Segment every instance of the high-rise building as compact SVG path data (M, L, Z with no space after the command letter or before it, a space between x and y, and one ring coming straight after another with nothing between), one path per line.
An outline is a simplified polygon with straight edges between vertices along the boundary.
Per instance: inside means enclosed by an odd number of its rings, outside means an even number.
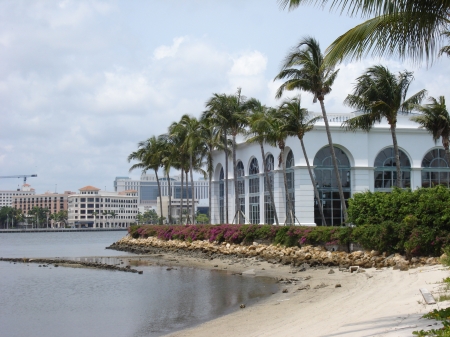
M22 185L21 189L13 190L0 190L0 208L6 206L12 207L13 205L13 197L20 196L27 196L34 195L35 191L30 185L26 183Z

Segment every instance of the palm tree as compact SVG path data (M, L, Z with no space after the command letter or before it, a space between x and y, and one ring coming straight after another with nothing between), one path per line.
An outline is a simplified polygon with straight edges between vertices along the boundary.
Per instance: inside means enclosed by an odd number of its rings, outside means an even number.
M205 104L207 109L202 115L202 119L207 118L217 127L218 131L221 135L221 139L222 139L225 157L225 222L229 224L229 214L228 210L229 206L228 197L229 193L228 192L228 162L229 150L228 137L229 133L231 116L232 112L230 109L230 101L228 96L224 94L219 94L215 93Z
M212 194L212 179L214 171L213 155L213 151L217 149L220 150L224 150L224 147L220 137L220 133L217 127L213 123L212 119L208 118L207 114L205 111L200 118L201 128L201 137L205 142L204 146L205 154L204 152L206 170L208 175L209 187L208 195L209 197L209 211L208 216L211 220Z
M94 229L96 226L96 218L99 213L96 211L95 210L92 214L94 218Z
M270 109L260 103L262 102L255 99L251 99L247 102L250 112L247 118L248 122L247 123L249 127L248 131L246 132L247 142L252 143L257 142L260 146L262 158L264 173L271 200L273 211L274 209L274 216L277 226L279 222L275 205L272 183L269 177L268 171L265 158L264 144L267 140L268 135L273 128L273 119L270 113Z
M396 76L385 67L381 65L377 65L367 69L365 73L357 78L357 82L354 87L354 91L345 99L344 104L361 111L363 114L347 120L342 125L350 130L361 129L368 132L375 123L380 123L384 117L390 126L396 160L397 182L397 187L402 188L400 161L396 131L397 116L399 112L404 113L409 113L413 106L419 104L426 94L426 90L422 90L413 95L409 98L405 99L408 90L413 78L412 72L405 71L401 72Z
M161 220L163 215L162 202L162 196L160 183L158 175L158 171L162 164L161 142L154 135L148 139L144 141L138 142L138 150L131 153L128 157L128 163L132 160L138 160L139 162L133 165L129 170L130 172L137 168L141 168L143 173L150 169L154 170L157 182L160 200L160 204Z
M238 223L241 223L241 214L239 211L239 200L237 192L237 187L238 183L236 177L237 177L236 140L237 135L244 132L246 125L246 117L247 107L245 103L246 99L245 97L241 95L241 88L238 88L236 95L216 94L206 103L206 106L209 111L206 116L212 119L217 127L222 131L226 156L228 156L228 150L227 137L229 133L232 137L231 141L232 151L233 170L235 199L235 209L238 216ZM225 171L226 179L225 183L226 213L226 221L228 224L228 161L226 157L225 166Z
M420 124L420 127L425 129L430 132L436 144L440 137L445 150L447 162L450 164L450 153L449 149L450 139L450 115L446 107L445 98L444 96L440 96L439 98L429 97L430 104L426 104L422 106L416 106L416 109L423 114L410 118L414 121Z
M169 224L173 224L172 213L172 194L170 172L171 167L179 167L178 163L179 159L179 152L177 147L173 141L168 134L164 134L157 137L161 143L162 164L164 171L164 173L167 179L168 187L168 197L169 201L168 212L168 218Z
M194 165L198 158L198 155L203 151L199 151L203 143L201 137L201 123L194 117L187 115L183 115L179 123L171 130L173 135L174 134L180 133L184 135L184 140L182 146L186 149L189 154L189 168L191 183L191 194L192 200L191 215L192 223L195 223L195 189L193 177Z
M450 10L450 2L446 0L361 0L357 1L333 0L329 9L340 9L340 13L347 12L349 16L360 16L369 19L346 32L335 40L328 48L327 62L334 64L344 59L359 59L371 53L372 56L379 57L386 55L396 55L403 59L408 57L417 62L423 60L432 61L448 30L448 14ZM324 8L329 0L278 0L283 8L293 9L302 4L314 3Z
M325 95L331 92L331 88L337 76L339 70L335 70L324 62L324 57L320 49L318 41L311 37L306 37L301 40L297 46L286 57L283 63L282 69L275 79L288 79L280 86L275 97L280 98L285 90L293 90L297 89L308 92L314 95L313 103L319 101L321 108L335 173L340 197L342 210L345 223L347 220L347 209L337 162L324 102Z
M280 149L280 153L278 157L278 166L281 166L284 180L285 194L287 202L286 216L285 225L289 222L295 223L294 218L294 211L292 202L291 197L288 191L286 168L285 155L286 140L289 135L284 126L285 121L284 117L279 109L269 109L269 114L271 115L273 128L268 132L266 140L271 146L276 146Z
M117 215L114 211L109 211L108 214L114 219Z
M322 117L317 117L311 118L307 109L301 107L301 98L299 96L294 98L284 100L280 106L280 110L285 122L283 125L284 129L287 131L289 136L297 136L300 142L312 184L314 189L314 193L317 201L322 220L322 225L326 226L326 221L324 215L319 193L316 184L306 151L303 139L306 133L314 129L314 124Z

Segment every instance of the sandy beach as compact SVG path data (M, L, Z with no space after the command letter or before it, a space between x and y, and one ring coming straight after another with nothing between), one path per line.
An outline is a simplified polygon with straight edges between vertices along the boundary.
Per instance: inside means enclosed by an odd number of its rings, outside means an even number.
M358 273L343 272L336 268L313 268L303 271L299 269L249 258L226 257L212 260L167 253L156 256L150 255L130 259L133 265L133 259L176 267L181 265L209 269L221 269L233 274L238 273L237 277L270 277L281 279L279 291L267 299L254 305L249 305L230 314L189 329L170 334L169 337L196 336L203 337L236 336L395 336L412 336L412 331L416 330L438 328L440 324L420 317L433 309L449 306L450 302L438 302L434 305L426 305L418 289L426 288L436 296L442 289L441 279L450 276L449 270L441 265L428 266L402 271L385 268L378 270L370 268Z

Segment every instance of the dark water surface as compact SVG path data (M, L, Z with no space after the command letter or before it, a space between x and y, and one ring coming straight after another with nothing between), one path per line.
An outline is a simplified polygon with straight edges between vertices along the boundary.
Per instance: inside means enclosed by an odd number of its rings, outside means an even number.
M220 271L209 271L185 267L178 267L172 270L159 266L140 266L136 269L145 271L142 275L113 271L78 268L51 267L44 268L32 263L28 264L0 262L0 336L16 337L27 336L67 336L124 337L159 336L209 320L235 310L240 304L260 300L277 289L273 281L244 277L233 276ZM72 258L92 256L105 256L134 255L103 249L124 236L126 232L82 232L78 233L30 233L0 234L0 257L51 257ZM111 258L109 262L113 263L116 258Z

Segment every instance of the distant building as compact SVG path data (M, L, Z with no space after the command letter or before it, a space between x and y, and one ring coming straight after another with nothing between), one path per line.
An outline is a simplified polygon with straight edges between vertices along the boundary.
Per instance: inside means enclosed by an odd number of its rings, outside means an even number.
M68 220L69 226L79 228L87 227L96 228L125 228L136 222L136 217L138 213L138 198L137 191L132 189L118 192L106 192L92 186L86 186L80 189L78 194L70 195L68 199Z
M13 197L20 196L28 196L33 195L35 194L35 190L28 184L24 184L21 189L13 190L15 191L9 190L0 190L0 208L6 206L12 207L13 205Z
M140 212L144 212L151 209L155 210L159 214L160 212L157 200L159 196L158 186L155 174L143 174L138 181L127 177L116 177L114 183L115 191L118 192L133 189L137 191L138 195L138 203ZM183 186L181 186L181 176L170 176L170 183L171 195L173 199L172 203L174 204L175 200L181 199L182 195L184 200L192 197L191 184L189 180L188 188L186 189L185 181L183 181ZM200 199L208 199L209 184L207 180L200 179L195 181L194 182L194 188L195 204L197 204ZM161 192L164 205L164 197L169 196L169 183L167 177L160 178ZM186 205L186 201L184 201L184 205Z
M57 213L60 211L68 209L68 196L76 192L66 191L62 194L47 192L43 194L39 194L16 196L12 196L13 203L13 207L17 209L21 209L23 214L26 216L34 207L38 207L48 209L48 217L52 214ZM50 220L49 223L53 225L53 221Z

